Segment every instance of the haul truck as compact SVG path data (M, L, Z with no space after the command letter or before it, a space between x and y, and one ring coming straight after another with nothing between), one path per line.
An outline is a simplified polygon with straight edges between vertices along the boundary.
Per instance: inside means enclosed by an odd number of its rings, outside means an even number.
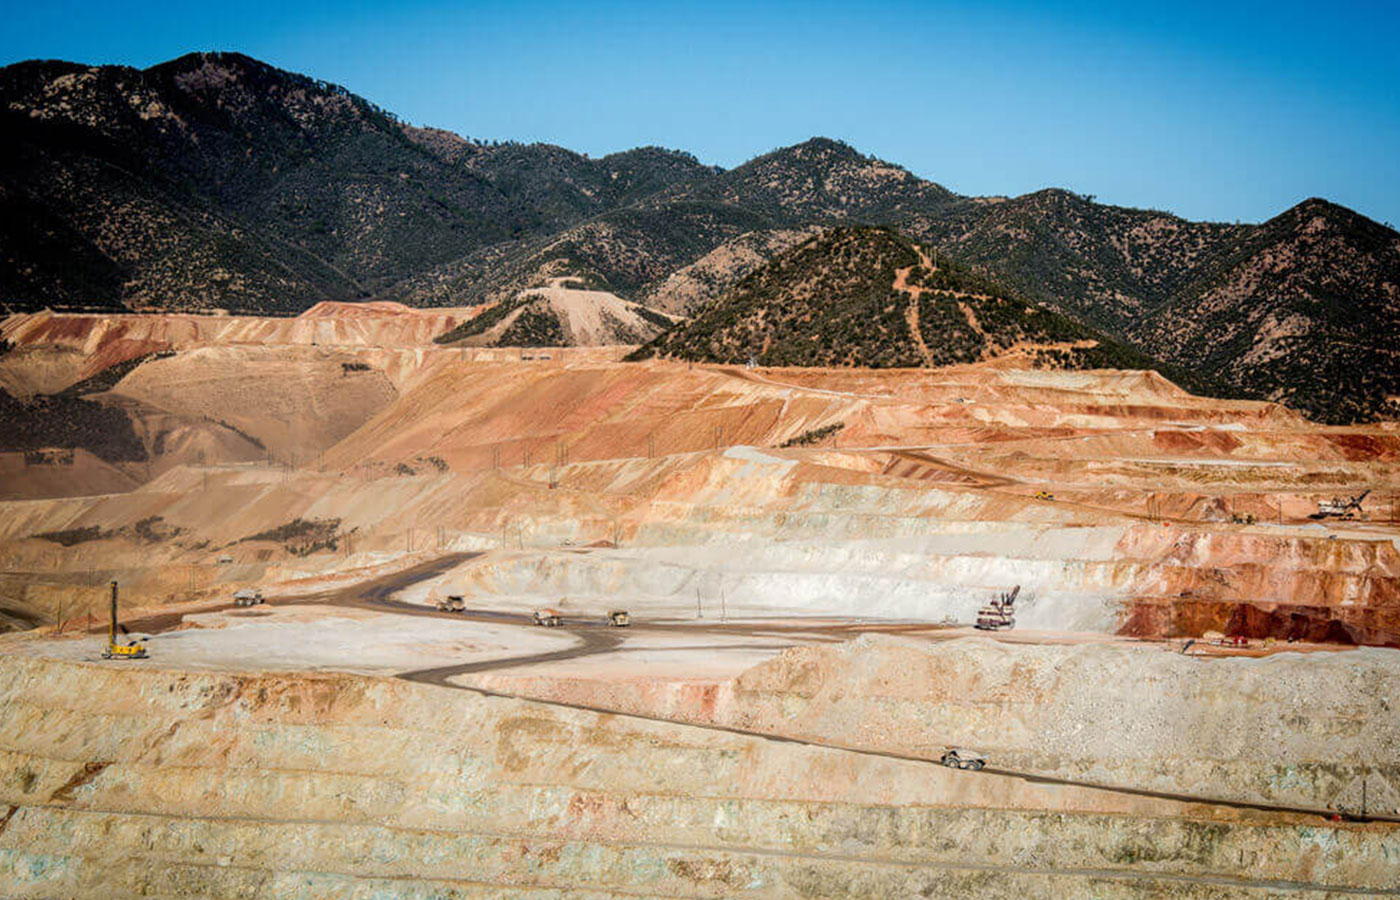
M535 610L533 617L535 626L558 627L563 625L563 616L558 610L551 608L542 608Z

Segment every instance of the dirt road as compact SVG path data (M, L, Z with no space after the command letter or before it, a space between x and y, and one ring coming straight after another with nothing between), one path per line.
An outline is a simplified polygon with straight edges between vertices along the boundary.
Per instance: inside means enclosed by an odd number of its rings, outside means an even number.
M398 678L487 696L733 734L750 738L939 766L940 760L907 753L817 741L712 723L682 721L601 707L488 690L454 683L451 679L464 674L572 659L619 651L629 640L653 632L795 637L801 633L811 639L843 640L868 632L899 632L936 631L940 626L923 623L833 622L826 620L819 623L658 623L621 629L585 622L566 631L577 642L572 646L555 651L402 672ZM481 554L477 553L453 553L359 584L286 603L317 602L421 616L460 618L464 613L452 613L393 599L396 593L419 582L435 577ZM1114 785L988 766L978 772L964 771L965 776L1011 778L1027 783L1069 786L1181 803L1316 818L1328 820L1339 814L1335 810L1281 805ZM467 613L471 618L534 628L532 616L480 610ZM1400 816L1370 816L1366 821L1400 823Z

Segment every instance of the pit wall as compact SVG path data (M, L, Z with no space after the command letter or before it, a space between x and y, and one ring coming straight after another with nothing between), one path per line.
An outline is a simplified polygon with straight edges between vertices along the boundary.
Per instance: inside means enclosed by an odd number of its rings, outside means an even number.
M1163 527L1123 517L1088 516L1068 507L987 491L805 481L804 477L837 471L748 451L722 455L570 466L551 491L548 465L520 471L361 480L320 473L229 468L208 477L194 469L173 470L139 491L110 497L0 504L0 562L60 585L109 570L139 583L146 604L181 598L229 581L212 557L227 552L249 572L262 565L270 577L343 567L356 555L491 548L532 552L481 570L473 589L486 595L631 592L664 600L721 587L740 605L858 615L970 620L979 604L1015 584L1023 585L1020 621L1024 627L1128 633L1149 637L1199 636L1209 631L1373 644L1400 643L1400 557L1393 543L1270 529ZM337 518L348 537L335 554L295 559L276 546L239 541L297 518ZM116 537L65 549L29 535L92 525L116 531L153 514L182 531L177 541L150 545ZM561 544L620 542L622 554L561 555ZM26 608L45 611L83 599L60 592L51 602L37 598ZM880 479L867 473L844 472L849 479Z
M1007 645L982 637L936 643L883 635L869 635L837 646L796 647L726 683L607 682L501 673L473 675L469 683L493 690L700 723L716 724L802 739L937 758L948 745L982 749L1001 767L1087 782L1268 804L1360 812L1365 778L1370 813L1400 814L1400 719L1392 703L1400 690L1400 652L1374 649L1250 658L1200 659L1148 645Z
M774 539L757 520L741 535L691 522L644 526L621 550L515 553L473 564L446 586L486 604L522 596L627 597L636 604L687 602L698 593L714 601L722 592L735 609L972 622L980 606L999 592L1021 584L1016 620L1022 628L1068 631L1123 632L1144 637L1200 636L1210 630L1260 637L1315 639L1343 643L1400 643L1400 564L1391 542L1329 541L1308 537L1212 533L1141 526L1079 527L902 519L898 534L881 540L840 540L843 522L833 519L825 540L811 541L804 531ZM793 515L787 514L778 529L793 528ZM887 518L881 523L889 532L896 523Z
M1054 788L912 763L390 681L337 675L246 677L4 658L0 671L0 894L13 898L145 896L164 898L728 897L807 898L926 895L1001 898L1228 896L1282 885L1319 898L1342 888L1378 893L1394 885L1399 871L1391 832L1372 826L1268 821L1258 815L1210 815L1179 805L1071 788Z

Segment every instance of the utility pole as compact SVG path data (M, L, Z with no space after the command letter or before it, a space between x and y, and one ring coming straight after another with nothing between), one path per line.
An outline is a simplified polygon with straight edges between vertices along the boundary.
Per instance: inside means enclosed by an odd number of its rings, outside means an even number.
M699 586L697 584L696 590L697 612L697 618L703 618L701 599Z
M727 601L726 592L721 581L721 596L722 606L721 621L722 623L727 622Z

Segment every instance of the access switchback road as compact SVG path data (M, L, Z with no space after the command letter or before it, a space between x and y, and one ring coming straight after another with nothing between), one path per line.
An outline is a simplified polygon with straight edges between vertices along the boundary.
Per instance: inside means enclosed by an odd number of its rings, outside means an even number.
M843 638L871 630L890 630L879 623L842 623L834 625L774 626L767 624L674 624L617 629L602 625L585 625L567 630L577 643L557 651L403 672L397 678L483 695L607 715L704 729L763 740L938 766L941 761L913 754L806 739L712 723L684 721L597 706L562 702L456 684L452 679L462 675L502 668L514 668L608 653L622 648L629 637L656 630L764 634L779 632L838 632ZM463 613L452 613L393 599L394 594L416 583L437 576L481 554L475 553L453 553L368 581L297 602L309 600L419 616L460 618ZM968 777L1004 777L1035 784L1060 785L1188 804L1193 804L1331 820L1339 812L1330 809L1282 805L1123 786L988 766L978 772L966 772ZM477 611L467 613L473 618L535 628L531 615ZM1366 821L1400 824L1400 816L1368 816Z

